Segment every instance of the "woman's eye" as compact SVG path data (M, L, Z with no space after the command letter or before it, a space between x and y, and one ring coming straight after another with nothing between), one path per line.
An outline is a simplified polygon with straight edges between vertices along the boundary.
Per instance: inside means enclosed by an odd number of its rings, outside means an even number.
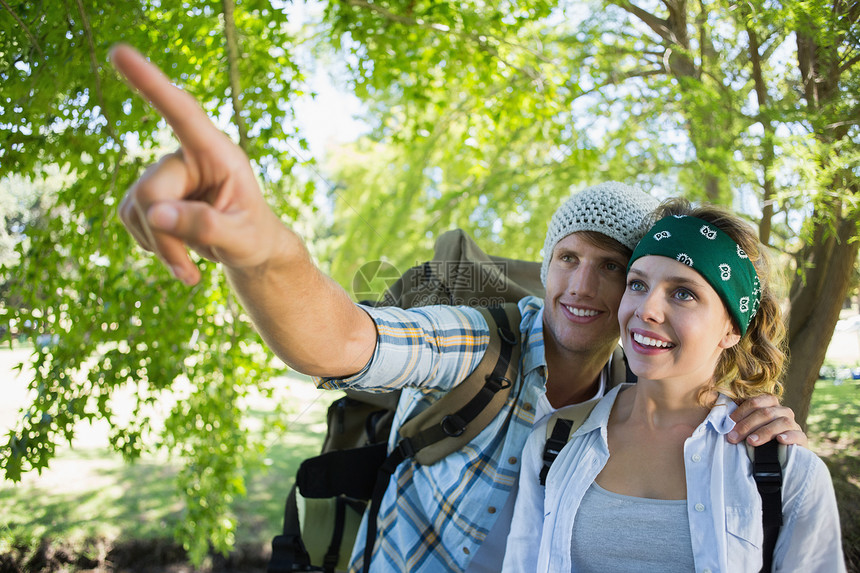
M637 280L633 280L628 282L628 288L632 291L641 291L645 289L645 288L644 284L640 281Z
M676 293L676 297L680 300L686 301L695 299L694 295L690 291L683 289L679 289Z

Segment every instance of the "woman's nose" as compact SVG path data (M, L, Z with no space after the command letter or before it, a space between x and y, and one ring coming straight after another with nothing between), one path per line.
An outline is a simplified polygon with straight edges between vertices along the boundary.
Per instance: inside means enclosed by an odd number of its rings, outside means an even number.
M642 298L636 310L636 315L642 320L646 322L662 322L664 317L662 297L652 291Z

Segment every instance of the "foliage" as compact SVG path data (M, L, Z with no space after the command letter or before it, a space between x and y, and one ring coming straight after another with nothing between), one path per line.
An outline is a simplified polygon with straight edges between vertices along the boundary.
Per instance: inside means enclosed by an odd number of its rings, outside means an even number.
M334 0L326 2L321 29L304 29L321 53L334 48L349 66L348 83L366 105L373 134L343 149L328 167L338 183L328 190L334 209L334 224L318 234L333 275L347 287L359 264L386 256L401 270L428 255L434 234L454 226L467 228L490 252L539 260L546 221L570 189L611 178L639 184L660 196L682 194L732 205L761 224L761 237L792 258L791 325L793 363L786 386L802 421L841 301L856 280L858 208L858 9L840 0L670 2L505 0ZM291 219L314 208L314 186L297 180L287 147L305 147L292 129L290 102L304 89L292 48L303 40L289 31L283 6L261 0L242 0L230 17L231 0L172 4L150 0L131 4L114 0L1 0L0 8L0 186L13 192L13 176L42 192L39 203L10 209L2 192L7 232L18 256L4 259L1 312L7 334L49 335L34 354L34 400L0 449L0 462L10 480L48 465L58 442L71 439L76 420L107 419L112 425L114 448L132 459L155 443L185 459L177 480L187 513L178 535L198 563L210 546L225 552L235 535L228 502L244 493L243 472L259 455L259 442L248 435L242 404L249 387L263 386L276 367L250 327L216 267L201 260L202 285L188 290L169 278L158 262L138 251L113 214L124 190L169 143L161 121L120 83L105 62L109 46L120 40L137 46L199 100L254 160L276 211ZM127 417L113 410L112 396L127 386L135 389L136 405ZM233 25L239 33L237 57L231 57L226 38ZM153 422L154 408L169 408L164 426ZM239 80L242 97L232 98L231 82ZM50 173L57 186L45 188Z
M131 460L153 446L163 447L187 462L176 483L188 514L177 534L197 563L213 547L222 553L231 547L235 520L228 509L231 498L244 493L244 468L259 463L260 440L249 436L240 405L249 388L263 387L277 367L242 314L216 266L200 261L206 281L190 291L168 277L157 261L137 249L114 215L119 199L144 166L171 144L162 136L163 122L118 80L107 61L109 47L120 40L136 46L197 97L216 118L229 110L229 63L223 43L224 21L221 2L173 3L69 0L61 3L34 1L4 2L0 15L0 182L6 190L15 177L24 177L41 190L46 176L60 168L64 176L58 187L43 190L44 214L17 231L19 264L2 267L8 290L0 306L8 337L18 332L49 337L34 353L33 401L0 448L0 462L8 479L19 480L22 472L46 468L61 441L71 441L77 420L107 419L112 425L112 446ZM242 83L242 118L253 138L246 151L257 164L264 180L278 179L278 188L289 188L292 160L275 149L293 137L288 101L301 87L301 75L284 50L270 55L273 46L286 46L295 41L287 30L284 12L263 0L249 0L238 4L234 17L245 56L235 63ZM135 388L135 406L127 416L113 410L112 398L121 387ZM295 186L290 201L275 195L271 201L287 214L309 199L309 190ZM151 413L157 407L173 408L164 426L153 424ZM182 397L171 405L170 395Z
M558 54L540 47L553 41L554 32L538 23L551 16L551 4L539 1L510 3L454 2L369 3L352 1L329 4L327 16L333 41L349 55L347 62L353 62L353 90L367 101L378 124L374 136L340 153L333 168L338 177L336 209L341 213L333 230L336 240L331 259L333 276L347 283L359 264L384 255L401 268L414 264L431 249L433 236L451 227L466 227L491 253L495 248L506 255L537 259L543 239L543 226L571 183L604 178L591 144L573 125L572 104L581 90Z
M634 2L544 3L525 1L493 7L478 3L349 0L331 4L326 17L336 42L352 56L355 92L371 102L379 124L373 140L357 143L337 166L339 217L335 229L333 274L345 283L361 262L387 255L397 266L413 264L429 251L429 236L454 225L468 228L489 249L536 260L548 216L573 187L609 178L638 183L661 197L679 194L732 206L759 224L762 241L791 256L789 347L794 359L786 376L787 400L804 424L814 383L842 302L855 284L859 242L857 85L860 67L857 6L837 0L786 0L782 2Z

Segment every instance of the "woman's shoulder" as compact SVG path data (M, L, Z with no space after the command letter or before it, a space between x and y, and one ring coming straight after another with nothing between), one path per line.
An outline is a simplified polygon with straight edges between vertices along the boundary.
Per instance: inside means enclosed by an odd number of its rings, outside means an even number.
M790 474L798 474L802 476L821 471L828 472L827 467L821 458L816 454L810 450L802 446L794 445L779 445L779 457L784 477ZM738 450L745 452L745 454L751 461L755 459L755 452L759 449L745 445L743 442L737 445Z
M795 478L800 482L807 482L808 480L817 476L824 478L829 482L830 478L829 470L823 460L814 452L802 446L792 445L785 446L786 456L785 462L783 466L786 478Z

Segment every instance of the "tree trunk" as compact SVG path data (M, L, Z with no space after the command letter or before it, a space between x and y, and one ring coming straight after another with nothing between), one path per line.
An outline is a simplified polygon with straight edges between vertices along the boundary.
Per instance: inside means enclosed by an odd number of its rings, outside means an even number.
M759 228L759 239L762 244L769 245L774 211L774 184L773 165L775 157L774 147L775 131L772 123L766 116L769 101L769 97L763 74L758 33L748 22L746 28L749 41L749 50L755 89L758 105L758 111L759 121L764 131L761 148L762 188L762 216ZM745 4L743 9L745 14L749 12L749 6Z
M837 220L835 232L827 232L824 227L829 222L819 223L815 233L816 243L808 250L808 259L813 266L803 275L797 276L792 287L791 309L788 324L788 342L791 355L784 383L786 390L783 403L793 409L797 421L805 429L813 390L844 301L851 285L853 268L857 260L860 242L853 240L859 223L855 218Z
M837 176L827 185L830 197L818 204L812 218L814 225L811 244L802 250L797 265L807 269L796 276L790 292L791 304L788 326L788 341L791 361L784 381L786 390L784 403L793 409L797 420L805 429L812 394L844 301L851 287L860 244L856 239L860 214L851 204L850 197L858 194L858 183L852 170L843 168L844 172ZM817 140L822 144L821 173L833 170L841 159L834 157L833 144L845 138L849 122L827 113L838 99L840 79L842 61L840 52L845 37L831 38L823 44L818 43L818 30L810 18L796 33L798 65L811 124Z

